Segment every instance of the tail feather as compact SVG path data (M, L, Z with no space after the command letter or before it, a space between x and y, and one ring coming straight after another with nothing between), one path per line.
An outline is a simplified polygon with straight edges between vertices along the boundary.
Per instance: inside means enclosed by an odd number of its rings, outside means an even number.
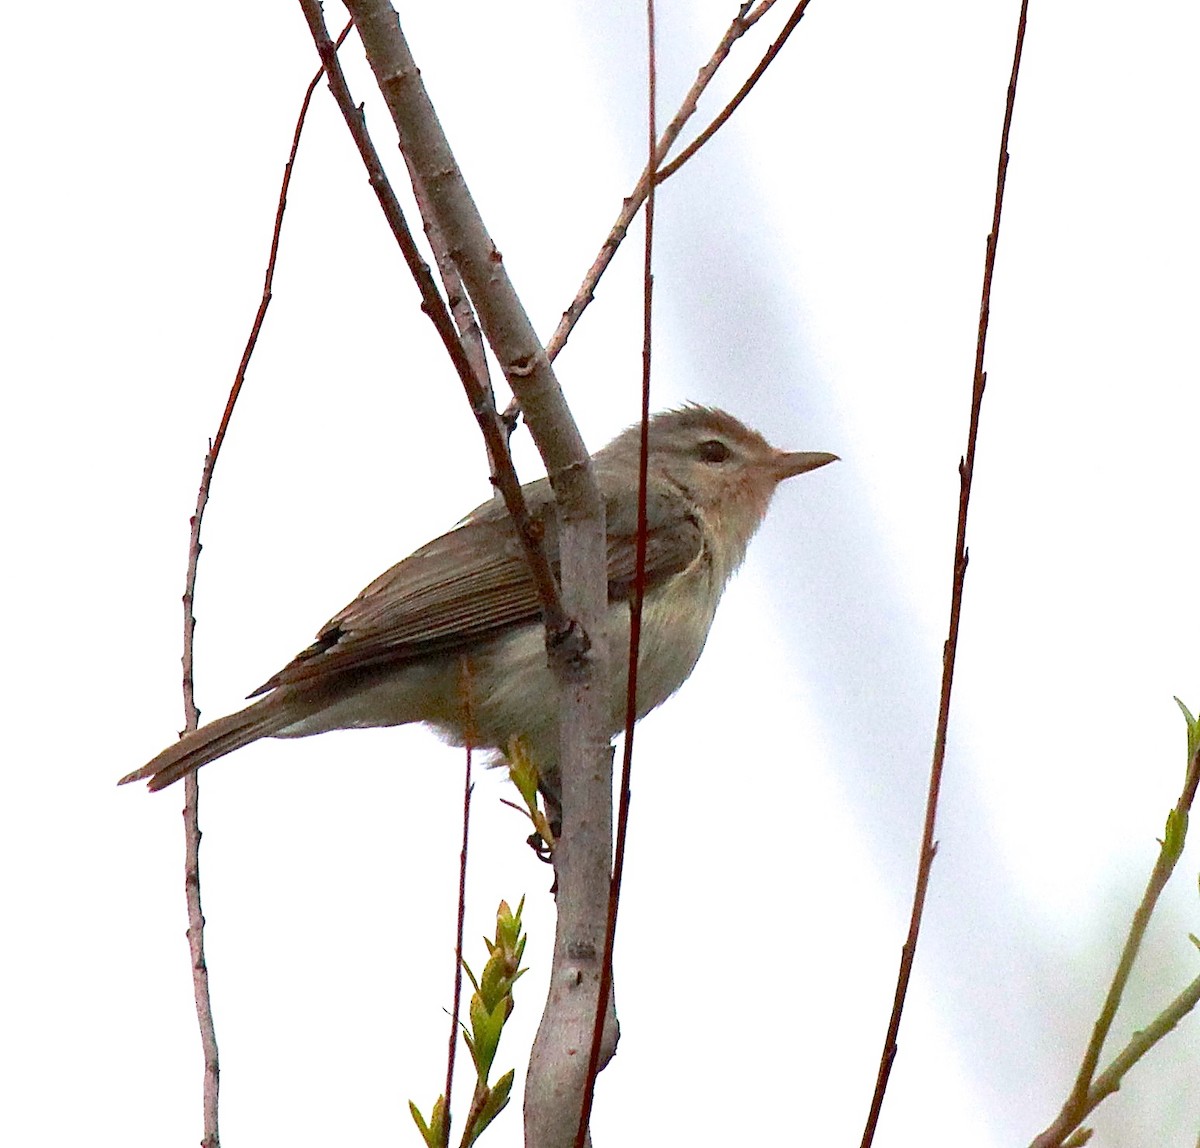
M118 785L146 779L149 791L156 791L172 784L189 773L212 761L263 737L277 733L296 720L296 713L290 713L279 695L272 695L261 699L239 711L215 720L194 731L184 733L178 742L164 750L142 767L121 778Z

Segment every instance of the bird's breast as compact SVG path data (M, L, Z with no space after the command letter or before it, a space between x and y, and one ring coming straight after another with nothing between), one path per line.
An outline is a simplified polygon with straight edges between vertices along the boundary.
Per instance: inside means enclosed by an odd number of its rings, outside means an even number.
M547 658L541 623L517 627L496 639L468 661L469 715L431 719L456 741L504 749L513 735L524 737L540 763L554 773L558 762L558 688ZM642 717L672 695L690 675L704 647L724 582L705 551L687 569L659 583L647 593L643 606L637 689L637 718ZM608 663L603 685L608 738L625 729L631 608L626 600L611 601L606 620Z
M638 667L637 704L639 718L663 702L677 690L692 672L703 650L723 587L705 553L691 565L648 592L643 605ZM623 727L631 613L626 603L610 612L609 651L615 664L621 687L620 720Z

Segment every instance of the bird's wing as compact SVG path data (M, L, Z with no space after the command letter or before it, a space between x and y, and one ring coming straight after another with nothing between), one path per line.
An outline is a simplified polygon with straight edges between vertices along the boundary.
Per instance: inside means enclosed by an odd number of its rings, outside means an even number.
M321 629L316 641L250 696L255 696L288 684L330 682L363 671L401 665L433 654L463 651L509 627L540 620L540 601L512 522L503 509L487 504L452 531L436 539L381 575ZM677 493L657 491L648 503L646 589L687 567L703 550L702 530L697 520L683 513ZM629 597L635 575L636 533L629 533L625 508L614 506L608 540L609 600ZM559 567L557 519L547 491L537 491L531 502L531 513L542 526L544 547L556 575Z

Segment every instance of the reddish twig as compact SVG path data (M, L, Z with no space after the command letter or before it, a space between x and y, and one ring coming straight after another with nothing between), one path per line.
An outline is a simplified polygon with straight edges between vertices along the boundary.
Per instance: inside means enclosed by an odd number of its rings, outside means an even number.
M424 230L434 254L449 306L466 353L477 377L491 393L490 378L483 337L468 295L447 243L429 205L427 196L416 169L403 152L418 210L421 216ZM491 469L495 470L497 462L491 458Z
M463 657L460 663L461 684L467 732L466 743L462 816L462 838L460 856L455 952L455 965L452 1012L446 1071L443 1140L444 1147L448 1148L451 1128L451 1096L459 1033L463 961L463 948L465 921L465 901L472 788L472 760L474 736L470 667L467 658ZM472 1123L468 1120L466 1127L470 1128Z
M491 382L483 335L469 297L448 245L430 207L426 193L416 168L402 151L425 233L435 257L438 270L463 348L476 377L487 391L490 407L495 410L495 397ZM489 472L494 475L503 462L494 456L490 442L484 442L488 452ZM504 421L505 441L508 441L517 421L506 417Z
M324 69L319 70L308 85L298 115L278 199L262 296L215 436L210 443L203 466L195 511L190 521L189 549L183 599L184 619L182 674L186 731L198 728L199 714L194 695L194 598L201 544L200 533L216 462L272 297L272 288L288 191L301 136L311 100ZM199 864L198 778L194 772L186 776L184 795L185 859L185 890L189 926L187 932L193 975L193 986L204 1060L202 1148L218 1148L219 1060L204 947L204 920L201 902ZM336 41L340 47L353 24L348 23Z
M986 246L966 456L959 463L960 491L948 635L943 652L943 670L937 726L930 773L921 849L908 933L903 948L891 1014L877 1076L877 1080L861 1143L864 1148L872 1144L897 1047L898 1030L909 984L932 865L937 847L933 837L943 769L964 582L968 559L966 529L981 406L986 380L983 365L990 309L990 299L1008 161L1008 145L1026 25L1028 0L1022 0L1001 137L992 224Z
M756 6L746 2L740 4L737 14L725 32L709 60L701 69L675 115L664 131L653 155L630 194L624 201L618 216L574 298L545 347L548 358L553 361L561 351L575 325L592 300L597 285L626 235L627 229L645 201L650 185L650 173L657 170L697 107L699 99L730 52L734 43L762 18L773 5L776 0L764 0ZM514 419L520 406L514 400L505 411L505 419Z
M575 1148L585 1148L599 1066L608 1000L612 989L615 936L625 856L631 792L631 775L635 727L637 716L637 684L644 595L647 546L648 429L650 414L653 276L652 264L656 195L653 181L649 187L645 205L645 233L643 267L643 343L635 574L631 610L623 752L613 862L608 898L605 936L597 1001ZM654 0L647 0L648 136L649 165L654 163L657 135L656 26Z
M459 376L495 467L491 479L503 498L512 519L536 585L549 634L560 636L569 632L569 622L560 597L558 585L541 542L541 532L529 514L508 449L507 436L486 385L477 376L427 264L423 260L367 129L361 107L355 105L326 27L318 0L300 0L301 7L327 74L331 90L367 170L369 181L421 295L423 312L430 318Z
M731 100L705 129L674 159L659 170L655 182L663 182L677 171L726 123L772 63L800 21L810 0L800 0L777 38L772 44L750 76Z

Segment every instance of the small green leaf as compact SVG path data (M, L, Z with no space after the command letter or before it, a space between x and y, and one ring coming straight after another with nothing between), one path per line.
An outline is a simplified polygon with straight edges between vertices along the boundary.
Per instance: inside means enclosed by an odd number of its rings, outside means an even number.
M509 1007L507 998L498 1003L495 1010L490 1012L482 1007L475 1008L477 998L473 998L471 1011L474 1042L474 1056L479 1079L485 1082L492 1065Z
M468 1008L468 1014L472 1031L477 1033L481 1026L486 1024L490 1011L479 993L474 993L471 998Z
M439 1095L431 1114L431 1132L435 1134L439 1145L443 1145L449 1141L449 1114L446 1099L443 1095Z
M429 1128L417 1106L410 1099L409 1104L410 1112L423 1138L427 1144L430 1143L429 1134Z
M511 1069L500 1077L492 1088L488 1103L492 1112L492 1117L501 1110L508 1101L515 1078L515 1070ZM485 1113L489 1106L485 1106Z
M486 965L477 991L485 1006L489 1011L494 1010L498 1002L507 995L509 984L509 977L503 960L493 957Z
M487 1098L468 1134L463 1141L464 1148L469 1148L508 1103L514 1079L514 1070L508 1070L489 1091Z
M523 897L516 914L513 914L506 901L501 900L497 913L497 927L496 931L497 943L508 951L514 947L519 937L521 928L521 914L524 899Z
M1187 728L1187 757L1189 765L1200 749L1200 721L1190 711L1178 696L1174 698L1184 716Z
M430 1124L426 1123L415 1103L410 1100L409 1104L410 1112L428 1148L441 1148L446 1139L446 1128L445 1124L446 1114L444 1096L439 1096L432 1109Z
M1186 839L1188 824L1188 815L1185 810L1173 809L1167 815L1163 848L1168 857L1173 860L1177 860L1183 850Z
M467 976L470 981L475 992L479 991L478 981L467 963L465 958L462 963Z
M526 806L532 813L537 807L538 770L522 738L516 737L510 740L506 756L508 763L510 778L518 790Z

